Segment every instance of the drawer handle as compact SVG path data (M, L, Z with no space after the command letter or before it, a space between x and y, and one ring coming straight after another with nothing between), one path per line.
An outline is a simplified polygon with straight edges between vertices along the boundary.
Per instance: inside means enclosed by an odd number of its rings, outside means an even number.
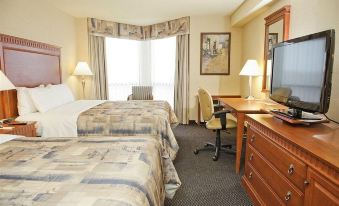
M255 139L255 135L252 135L251 138L250 142L251 141L253 143Z
M251 171L249 174L249 179L251 179L253 175L253 173Z
M288 174L291 174L289 175L293 174L294 170L294 165L292 164L291 163L288 169Z
M251 153L250 156L249 160L252 161L253 157L253 153Z
M291 194L292 194L289 190L285 196L285 200L288 201L291 199Z

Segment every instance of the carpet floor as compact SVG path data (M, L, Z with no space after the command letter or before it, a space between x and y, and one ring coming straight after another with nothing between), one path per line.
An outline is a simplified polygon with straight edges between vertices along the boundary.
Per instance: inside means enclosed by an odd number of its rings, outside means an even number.
M177 157L174 163L182 183L182 185L172 200L165 200L165 206L206 206L210 205L217 206L223 206L232 205L236 206L241 205L251 205L251 202L245 191L241 185L241 175L237 175L235 172L235 155L229 154L222 152L221 153L218 161L213 161L212 158L214 154L212 151L202 151L197 155L193 155L193 150L197 147L203 146L205 142L210 142L214 143L215 139L215 133L197 125L179 125L173 130L180 147ZM231 131L231 134L227 134L223 131L221 135L223 144L235 144L235 131ZM243 159L242 161L242 171L243 169Z

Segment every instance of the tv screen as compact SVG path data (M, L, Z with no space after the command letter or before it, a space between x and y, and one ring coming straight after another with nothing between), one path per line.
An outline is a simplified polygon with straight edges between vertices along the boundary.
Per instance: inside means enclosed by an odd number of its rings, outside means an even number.
M332 56L333 54L334 30L330 30L328 31L322 32L290 40L277 45L273 48L272 67L271 92L271 97L274 100L275 93L284 91L282 92L288 95L285 104L290 107L310 112L318 112L323 113L327 112L329 104L329 98L331 86L331 76L333 63Z

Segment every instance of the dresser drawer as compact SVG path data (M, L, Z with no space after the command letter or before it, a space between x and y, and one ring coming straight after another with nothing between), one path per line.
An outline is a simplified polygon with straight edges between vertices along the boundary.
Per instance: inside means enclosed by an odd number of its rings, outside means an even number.
M261 155L250 145L246 148L248 149L246 155L247 161L259 174L278 196L286 205L303 205L304 194L298 189L285 177L276 169Z
M268 205L274 205L278 206L280 205L284 205L284 204L280 199L264 181L260 176L250 164L247 164L245 169L245 173L244 175L246 184L250 184L250 187L252 187L260 198L259 200L259 204Z
M257 132L251 127L248 131L248 143L254 147L263 156L272 164L286 177L302 191L304 191L304 182L306 179L306 174L307 168L305 164L277 145L270 140L265 137Z

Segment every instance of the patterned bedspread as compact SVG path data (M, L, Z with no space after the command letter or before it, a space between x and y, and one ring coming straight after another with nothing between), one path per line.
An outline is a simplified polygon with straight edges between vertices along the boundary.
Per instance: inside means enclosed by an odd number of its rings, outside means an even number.
M90 205L149 205L154 206L163 205L165 196L172 197L177 189L181 184L171 160L161 158L162 149L157 138L152 138L146 137L99 137L77 138L49 138L45 139L31 138L21 138L0 144L0 205L42 205L46 206L55 205L79 205L83 206ZM173 189L165 192L165 188Z
M179 148L176 140L170 125L177 124L177 119L170 105L165 101L139 101L109 101L94 107L80 114L77 123L79 136L112 136L151 135L156 135L160 137L163 147L166 152L170 156L173 161Z

